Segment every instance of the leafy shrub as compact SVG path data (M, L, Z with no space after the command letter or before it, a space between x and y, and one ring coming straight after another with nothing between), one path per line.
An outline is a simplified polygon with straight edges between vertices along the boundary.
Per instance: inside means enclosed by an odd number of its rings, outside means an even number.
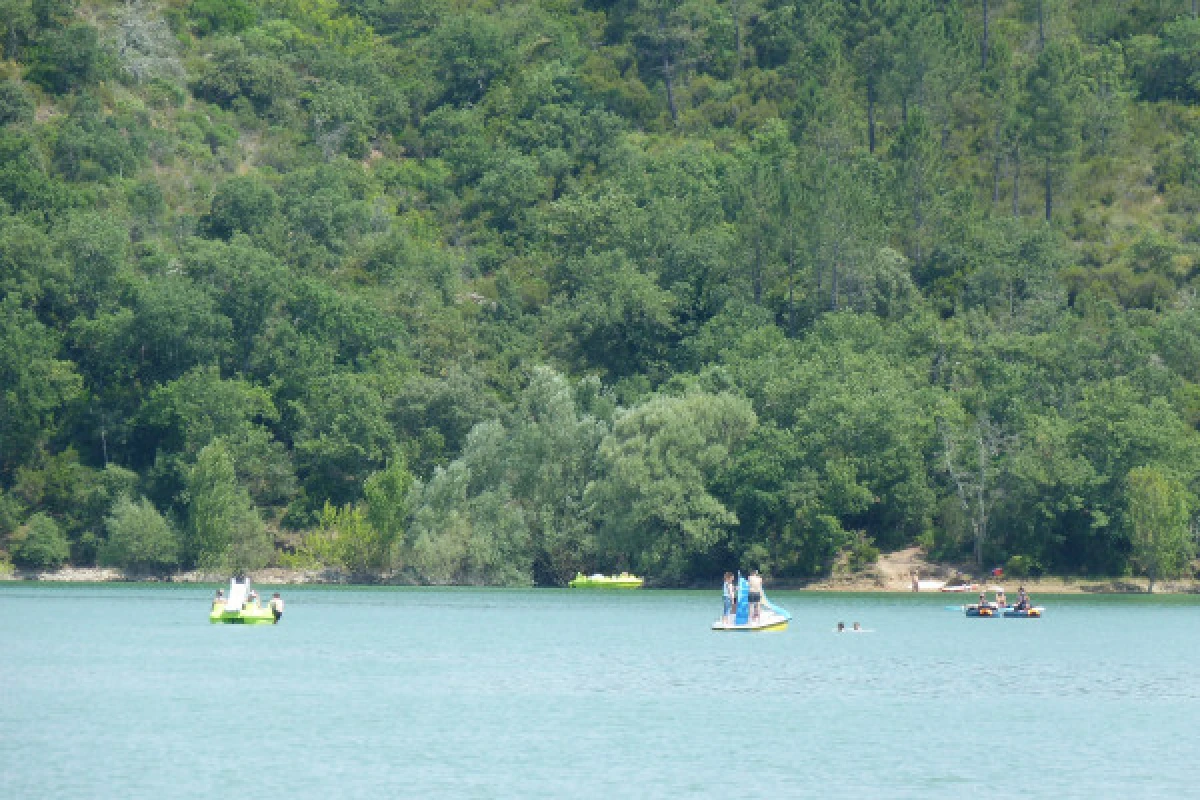
M194 0L188 8L187 14L194 30L202 36L217 32L237 33L253 25L258 20L255 8L242 0Z
M93 85L107 77L111 70L111 55L101 42L97 30L87 23L81 22L70 25L65 30L50 32L34 51L28 75L29 79L51 92L62 94L74 89Z
M243 176L230 179L218 188L212 202L212 208L206 219L207 228L212 235L227 239L239 232L254 233L262 231L276 214L279 207L279 199L272 188L254 176Z
M0 126L30 122L34 119L35 106L34 102L28 91L19 83L10 80L0 83Z
M52 569L60 566L69 559L69 542L56 521L46 513L37 513L29 519L12 554L14 563L20 566L36 569Z
M174 528L145 498L136 504L125 495L118 499L105 523L109 540L100 548L99 559L102 564L120 567L137 572L150 572L165 571L177 566L180 556L180 540Z
M1031 556L1025 555L1013 555L1006 563L1004 568L1006 573L1016 578L1031 577L1035 577L1042 574L1043 571L1042 566L1038 560Z
M874 546L872 539L860 533L850 546L847 556L847 562L851 571L857 572L875 564L879 560L880 550Z

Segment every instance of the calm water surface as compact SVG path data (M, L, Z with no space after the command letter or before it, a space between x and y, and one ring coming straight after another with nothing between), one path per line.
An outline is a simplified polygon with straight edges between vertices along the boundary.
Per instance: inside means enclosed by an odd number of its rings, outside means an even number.
M279 626L214 626L206 621L211 588L18 585L0 587L0 798L662 797L815 798L1187 797L1200 787L1200 747L1194 739L1200 715L1200 598L1035 597L1049 608L1042 620L973 620L946 609L947 596L771 594L796 616L788 632L720 635L707 629L720 610L719 589L709 593L286 588L287 613ZM861 621L868 634L836 634L838 621Z

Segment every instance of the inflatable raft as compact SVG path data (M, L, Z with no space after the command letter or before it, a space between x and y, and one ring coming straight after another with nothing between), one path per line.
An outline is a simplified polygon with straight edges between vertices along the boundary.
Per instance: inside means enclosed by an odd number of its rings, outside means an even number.
M711 625L713 631L734 631L745 632L785 630L792 617L786 610L770 602L764 591L762 594L759 617L755 620L750 619L748 583L746 579L739 576L738 585L738 597L735 612L730 618L721 617Z
M276 624L275 616L270 608L261 604L256 596L252 597L249 579L239 580L235 578L231 580L228 595L222 599L214 600L210 613L210 622L225 624Z
M577 574L568 584L571 588L601 588L624 589L635 589L643 586L644 578L624 573L610 576L597 573L592 575L586 576L581 573Z
M1034 607L1022 610L1018 610L1011 606L1001 608L989 605L981 607L977 604L964 606L965 616L970 617L999 618L1041 618L1044 607Z

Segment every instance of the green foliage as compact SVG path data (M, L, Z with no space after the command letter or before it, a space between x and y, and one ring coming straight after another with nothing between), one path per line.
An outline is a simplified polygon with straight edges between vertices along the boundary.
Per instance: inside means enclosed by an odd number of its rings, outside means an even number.
M255 176L239 176L231 179L220 186L213 197L211 210L205 219L206 227L212 235L227 239L238 233L256 234L265 231L278 214L279 200L273 189Z
M416 482L402 455L394 454L385 468L373 474L366 479L364 487L364 498L366 502L366 521L378 532L384 552L389 554L395 543L403 539L406 524L411 512L412 495Z
M67 560L70 554L68 540L58 524L52 517L44 513L38 513L29 518L22 530L18 532L15 546L10 549L14 564L31 569L52 569L62 566Z
M1191 506L1194 500L1179 481L1160 468L1148 466L1132 469L1128 475L1129 521L1132 529L1133 559L1149 578L1150 592L1158 580L1178 577L1188 571L1196 549L1196 537L1191 525Z
M187 15L197 34L204 36L218 32L236 34L251 26L257 20L258 14L254 6L242 0L194 0L187 6Z
M184 562L194 564L203 569L239 573L265 566L271 557L271 542L256 509L252 504L248 492L238 484L233 459L226 444L219 438L201 449L194 464L185 475L186 523L184 534Z
M273 557L261 518L296 527L280 540L366 543L292 558L374 572L392 568L413 581L558 585L577 570L639 568L661 583L694 583L738 563L798 582L881 551L923 542L939 558L1027 559L1031 570L1119 574L1145 568L1131 519L1131 471L1154 465L1195 495L1200 414L1200 334L1194 315L1200 277L1196 22L1180 0L990 2L984 5L926 0L813 0L445 3L408 0L199 0L110 4L69 0L0 0L0 512L2 531L39 512L58 523L77 564L105 554L105 521L119 496L146 497L180 526L180 565L235 570Z
M69 91L92 86L108 77L112 70L112 55L104 45L96 28L85 22L76 22L60 30L49 30L39 41L38 46L34 48L30 66L27 76L29 80L56 94L64 94Z
M34 314L20 306L20 296L13 294L0 301L0 388L0 457L0 480L9 475L34 452L39 444L47 441L61 423L67 408L82 392L82 383L72 363L58 358L59 335L39 322Z
M668 580L679 580L687 574L692 560L716 547L739 520L710 490L716 472L757 422L749 403L736 395L694 392L678 397L659 395L617 417L599 449L604 469L602 478L589 487L587 499L598 520L601 551L638 569L649 571Z
M34 117L35 105L30 93L19 82L8 80L0 83L0 127L27 123L32 121Z
M596 553L585 509L585 492L599 472L597 449L607 427L583 408L584 386L577 394L563 377L549 369L539 368L534 373L506 423L486 422L472 428L462 455L445 469L437 469L429 482L416 493L412 524L395 560L436 582L460 579L471 582L563 584Z
M362 509L345 506L338 510L327 503L320 516L318 535L323 535L333 542L333 553L338 564L357 574L382 567L387 556L386 542L380 532L375 529Z
M113 506L110 515L104 520L108 539L100 546L99 559L101 564L120 567L134 573L168 571L177 566L180 559L180 542L174 527L144 497L137 502L122 494Z

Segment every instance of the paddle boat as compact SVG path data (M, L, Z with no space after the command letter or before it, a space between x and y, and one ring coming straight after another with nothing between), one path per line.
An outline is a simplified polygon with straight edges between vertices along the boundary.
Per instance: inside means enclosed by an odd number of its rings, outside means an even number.
M1043 607L1030 607L1019 609L1014 605L1006 602L1005 593L1003 587L993 586L988 589L996 594L996 602L987 601L985 594L980 594L984 602L962 606L965 616L973 617L996 618L1000 617L1013 618L1036 618L1042 616Z
M256 594L252 594L249 578L232 578L227 596L214 599L210 613L210 622L226 624L275 624L276 619L271 607L261 605Z
M581 573L577 574L567 585L572 588L601 588L624 589L634 589L642 587L644 583L644 578L623 572L618 575L606 575L598 573L586 576Z
M786 629L792 617L790 613L769 601L765 592L762 592L759 617L755 620L750 620L748 581L739 575L737 595L736 613L730 618L721 617L711 625L713 631L738 631L743 632L766 631L781 631Z

